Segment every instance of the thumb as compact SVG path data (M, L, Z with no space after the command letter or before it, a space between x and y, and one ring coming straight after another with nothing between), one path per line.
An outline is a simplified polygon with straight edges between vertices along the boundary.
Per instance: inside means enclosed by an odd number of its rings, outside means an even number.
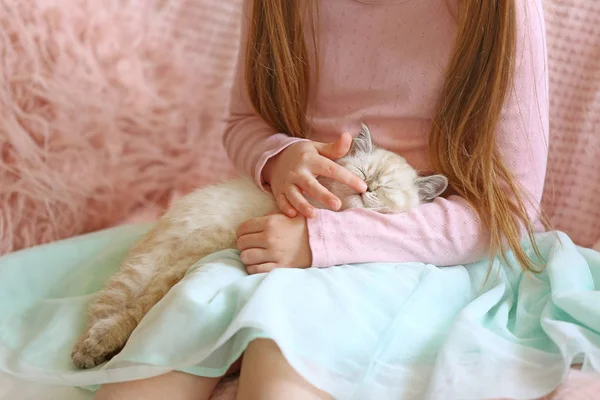
M350 151L352 144L352 136L348 132L344 132L335 142L329 143L323 143L315 142L314 144L319 154L332 160L336 160L343 157Z

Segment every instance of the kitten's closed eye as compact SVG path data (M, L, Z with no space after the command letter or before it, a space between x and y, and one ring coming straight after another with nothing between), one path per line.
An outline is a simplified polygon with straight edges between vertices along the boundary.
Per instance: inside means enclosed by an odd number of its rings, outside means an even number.
M363 170L361 168L357 167L356 169L357 169L359 173L359 177L368 184L367 180L367 176Z
M369 128L364 123L359 134L353 141L352 149L348 154L337 162L359 177L367 184L367 191L363 193L358 193L346 186L328 179L321 181L325 186L342 201L342 209L355 208L366 208L385 213L399 213L415 207L424 202L430 201L444 192L448 184L447 179L441 175L419 177L415 169L402 157L392 152L377 147L373 142Z

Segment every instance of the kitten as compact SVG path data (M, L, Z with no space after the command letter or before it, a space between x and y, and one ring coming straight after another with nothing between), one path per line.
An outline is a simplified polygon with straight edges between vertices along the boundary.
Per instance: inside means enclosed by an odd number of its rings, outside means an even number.
M261 190L249 179L238 179L198 190L182 198L173 205L157 223L132 249L118 272L111 277L106 287L89 307L88 326L75 345L72 354L72 363L79 368L89 368L99 365L119 352L143 317L184 275L190 266L205 256L220 250L236 247L236 230L239 225L249 219L262 216L277 209L273 196ZM350 208L367 208L383 213L400 213L433 199L445 191L448 183L446 178L440 174L421 178L403 157L374 146L368 127L363 124L360 135L354 139L350 153L337 162L364 180L368 186L368 191L360 195L347 186L326 178L319 178L323 185L342 200L342 210ZM313 202L316 207L323 208L319 203Z

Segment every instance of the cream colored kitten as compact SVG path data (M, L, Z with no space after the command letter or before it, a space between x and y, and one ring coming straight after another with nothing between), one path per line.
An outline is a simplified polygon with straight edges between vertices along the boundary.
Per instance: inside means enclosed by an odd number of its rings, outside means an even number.
M190 266L205 256L220 250L236 247L236 229L244 221L264 215L277 208L271 194L263 192L250 179L238 179L198 190L182 198L173 205L157 223L154 228L135 245L117 273L109 281L107 286L90 306L88 326L75 345L72 354L72 362L78 368L91 368L104 362L120 351L135 328L144 316L184 275ZM419 178L417 173L402 157L373 145L368 128L364 124L360 135L354 139L351 153L337 162L362 178L368 185L368 191L362 194L357 193L347 186L328 179L319 178L323 185L342 200L342 209L355 208L366 208L385 213L399 213L431 200L441 194L447 188L447 179L440 175Z

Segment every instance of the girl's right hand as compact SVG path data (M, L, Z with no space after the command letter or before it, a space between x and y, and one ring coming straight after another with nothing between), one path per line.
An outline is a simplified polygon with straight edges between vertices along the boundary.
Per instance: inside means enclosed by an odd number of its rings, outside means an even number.
M345 156L348 152L352 144L351 134L343 133L338 140L332 143L322 143L310 141L305 141L294 143L268 161L263 170L263 177L270 186L280 211L290 217L295 217L298 212L308 218L314 215L315 209L304 196L303 192L335 211L339 209L342 204L340 199L334 195L317 181L317 176L324 176L347 185L360 193L366 191L367 185L356 175L333 161Z

